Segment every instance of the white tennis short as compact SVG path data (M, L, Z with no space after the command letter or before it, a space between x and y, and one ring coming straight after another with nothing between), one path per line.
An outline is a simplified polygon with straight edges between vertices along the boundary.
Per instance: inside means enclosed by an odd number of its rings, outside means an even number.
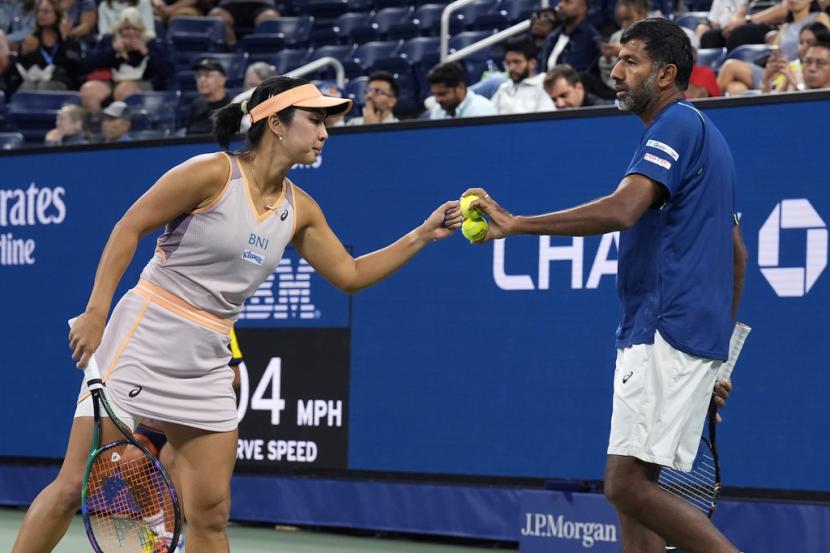
M659 332L655 332L654 344L641 344L618 349L615 368L613 408L608 454L628 456L683 471L690 471L696 456L712 393L721 362L692 356L674 348L663 339Z
M138 425L143 420L140 416L128 413L117 405L109 398L107 398L110 406L113 410L116 417L128 427L134 431ZM78 403L75 411L74 418L86 416L92 417L94 415L91 395L86 395L88 396ZM103 407L100 406L100 416L109 418L109 416Z

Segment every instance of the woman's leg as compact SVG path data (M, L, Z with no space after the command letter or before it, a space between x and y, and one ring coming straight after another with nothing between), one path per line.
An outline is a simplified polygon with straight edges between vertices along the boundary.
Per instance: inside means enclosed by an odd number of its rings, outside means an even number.
M743 61L734 59L730 59L725 62L721 68L717 78L718 84L724 94L733 96L745 94L752 87L752 73L750 63Z
M73 421L68 445L63 464L56 479L41 492L28 509L14 546L11 553L44 553L52 551L66 532L81 503L81 488L86 461L92 438L92 417L77 417ZM102 422L103 433L101 443L121 438L121 434L108 419L104 418Z
M168 423L161 423L170 443L175 449L175 468L181 488L184 502L183 506L188 518L187 549L204 553L225 553L229 551L226 530L230 507L230 482L236 457L237 431L223 432L211 432Z

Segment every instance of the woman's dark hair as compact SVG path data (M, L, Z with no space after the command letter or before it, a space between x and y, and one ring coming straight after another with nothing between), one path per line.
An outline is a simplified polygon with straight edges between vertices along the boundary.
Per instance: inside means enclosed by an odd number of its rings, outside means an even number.
M642 40L646 51L653 62L655 68L671 64L677 67L675 82L678 89L682 91L687 89L694 62L694 56L690 41L685 32L674 23L662 18L650 18L635 23L624 31L620 41L623 45L632 40Z
M242 118L247 116L254 107L270 98L293 88L308 84L310 83L303 79L281 76L267 78L260 85L256 87L247 103L247 111L243 113L241 103L231 103L215 111L211 117L213 125L213 135L220 146L227 149L232 139L239 131ZM249 151L259 145L267 127L267 117L253 124L247 132L247 141L241 152ZM277 114L280 121L287 126L293 119L296 108L289 107L284 109Z

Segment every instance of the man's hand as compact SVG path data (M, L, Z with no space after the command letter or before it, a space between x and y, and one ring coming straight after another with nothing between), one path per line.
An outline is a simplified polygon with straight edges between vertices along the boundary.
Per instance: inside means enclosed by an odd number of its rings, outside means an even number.
M493 200L485 190L481 188L470 188L462 194L462 198L471 195L476 195L480 198L470 204L470 208L479 210L488 216L489 220L489 228L486 237L474 243L479 244L488 242L492 240L504 238L512 233L515 223L515 217Z
M370 100L366 102L366 103L363 109L363 120L364 124L378 124L382 122L379 111L376 108L373 102Z
M711 401L714 406L718 409L725 407L728 398L733 386L730 379L718 379L715 384ZM722 419L719 413L716 416L717 422L722 422Z

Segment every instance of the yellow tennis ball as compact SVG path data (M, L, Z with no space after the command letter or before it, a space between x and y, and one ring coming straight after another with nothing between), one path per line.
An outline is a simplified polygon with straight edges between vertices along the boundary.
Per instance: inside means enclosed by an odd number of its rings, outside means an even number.
M470 204L475 201L480 199L478 196L473 194L464 197L460 199L460 207L462 214L465 219L470 219L477 220L481 218L481 214L479 210L475 209L470 209Z
M471 243L481 241L486 237L488 230L488 223L483 219L465 219L462 225L462 233Z

